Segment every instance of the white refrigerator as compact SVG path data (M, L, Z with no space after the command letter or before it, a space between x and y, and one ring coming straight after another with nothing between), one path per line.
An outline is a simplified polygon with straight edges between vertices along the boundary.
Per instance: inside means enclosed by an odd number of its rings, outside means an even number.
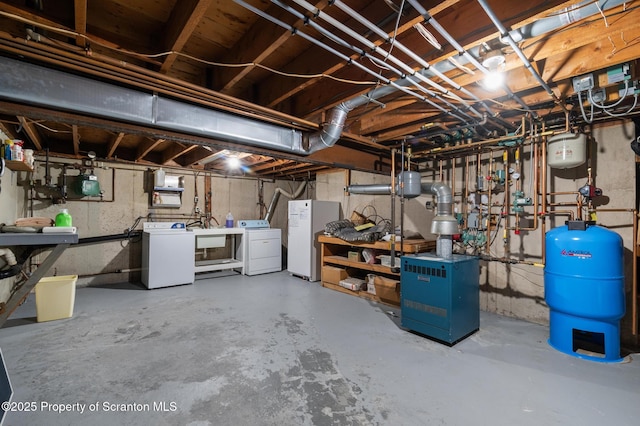
M320 255L320 245L317 240L318 235L324 233L326 223L340 219L340 206L339 202L311 200L290 200L288 204L288 235L287 258L287 270L292 274L313 281L317 281L321 278Z

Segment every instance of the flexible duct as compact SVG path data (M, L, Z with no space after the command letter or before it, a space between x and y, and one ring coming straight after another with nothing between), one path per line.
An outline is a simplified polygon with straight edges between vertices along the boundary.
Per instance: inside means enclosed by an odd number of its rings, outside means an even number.
M302 193L305 187L307 182L303 181L299 186L296 191L292 194L286 191L281 188L276 188L273 196L264 218L269 223L271 219L281 193L291 199L297 199Z

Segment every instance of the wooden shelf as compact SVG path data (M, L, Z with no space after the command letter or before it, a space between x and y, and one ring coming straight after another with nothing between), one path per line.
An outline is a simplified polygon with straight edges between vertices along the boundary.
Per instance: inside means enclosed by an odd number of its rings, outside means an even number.
M318 240L321 244L321 264L324 270L324 266L343 267L348 275L362 278L370 273L392 280L399 281L400 273L400 253L413 254L435 250L436 244L435 240L414 239L410 240L404 240L401 245L399 241L394 245L397 256L395 269L379 264L374 264L348 259L348 251L356 251L360 252L364 249L373 249L376 255L389 255L391 248L391 242L379 241L370 243L364 242L350 242L334 237L319 235ZM331 279L322 276L322 286L340 292L395 306L399 304L383 300L378 296L364 290L358 291L352 291L342 287L335 283L335 278Z
M322 286L339 292L356 296L380 303L386 304L386 305L398 307L400 304L392 303L388 302L381 299L376 295L367 292L363 290L359 291L353 291L337 285L330 283L326 282L322 282Z
M9 160L5 160L6 167L11 170L16 171L26 171L31 172L34 170L26 163L21 161Z
M325 256L323 259L323 264L331 264L338 265L360 269L368 270L369 271L387 274L398 275L399 277L399 272L393 272L390 267L379 264L370 264L365 262L361 262L350 260L343 256ZM398 265L397 267L399 268L399 258L396 261Z
M414 254L434 250L436 246L436 240L412 239L405 239L401 245L398 239L395 243L395 248L397 252L401 252L409 254ZM320 235L317 240L321 243L343 245L360 248L369 248L384 251L391 251L391 242L383 241L377 241L372 243L360 242L349 242L336 237L332 237L324 235Z

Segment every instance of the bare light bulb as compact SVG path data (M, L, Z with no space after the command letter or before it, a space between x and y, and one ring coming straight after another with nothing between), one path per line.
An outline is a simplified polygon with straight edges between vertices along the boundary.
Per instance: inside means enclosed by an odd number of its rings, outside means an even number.
M227 166L231 169L238 169L240 166L240 160L239 158L235 156L232 156L227 159Z
M483 80L483 85L486 89L491 91L496 90L504 84L505 80L504 72L506 57L499 51L495 50L488 53L482 63L483 66L487 68L489 72L485 76Z

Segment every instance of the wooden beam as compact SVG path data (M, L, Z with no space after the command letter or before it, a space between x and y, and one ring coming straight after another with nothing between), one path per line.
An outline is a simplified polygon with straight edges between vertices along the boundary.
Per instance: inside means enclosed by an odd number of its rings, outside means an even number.
M196 148L189 151L189 152L182 156L180 163L182 165L185 167L191 166L199 162L218 155L217 152L212 151L207 149L203 146L196 145Z
M83 47L87 46L86 45L86 38L82 35L86 35L87 27L87 0L74 0L74 12L75 30L78 34L76 37L76 45Z
M17 116L18 119L23 129L27 134L34 145L37 151L42 151L43 144L41 140L40 136L37 130L34 125L23 116Z
M17 139L16 132L12 131L2 122L0 122L0 131L2 131L5 135L11 139ZM2 154L1 152L0 155Z
M308 87L320 82L326 78L320 77L305 80L304 82L294 82L290 79L289 83L285 83L286 90L282 90L282 84L276 84L272 87L277 87L282 92L278 95L266 94L264 102L268 107L272 108ZM397 31L388 33L388 38L394 35L398 37L407 31L411 30L414 24L424 21L423 17L419 16L398 27ZM429 10L430 15L434 16L454 5L462 0L448 0L440 2ZM322 73L326 75L335 75L349 65L345 62L337 62L325 69ZM310 62L314 64L321 63L331 64L335 61L335 57L329 56L334 60L326 61L320 59ZM383 44L387 41L378 39L373 42L377 47ZM299 61L303 64L309 63L306 58ZM321 9L325 7L318 3L315 8ZM359 55L355 54L350 57L357 60ZM308 70L301 73L310 73ZM270 87L267 83L265 86ZM301 65L293 65L296 67ZM303 65L302 69L306 69Z
M106 158L112 158L115 151L122 140L124 138L125 134L124 132L119 132L115 138L110 142L107 151Z
M266 23L262 20L258 20L230 50L228 54L218 62L235 64L252 63L262 63L285 44L292 35L289 30L280 28L274 24ZM236 84L248 75L255 67L249 66L238 68L222 68L217 72L216 83L217 89L225 94L238 95L233 90ZM278 7L273 7L266 12L279 19L286 19L288 13ZM328 4L328 0L321 0L314 5L318 8L323 8ZM304 23L297 21L293 24L299 27ZM271 31L264 30L269 27Z
M26 23L34 22L36 26L40 25L48 27L60 29L67 34L75 32L74 29L63 25L59 22L48 19L38 14L34 14L32 10L13 6L3 2L2 5L2 11L18 16L22 20ZM115 51L120 50L121 46L117 43L105 39L94 34L86 33L87 37L102 46L107 47ZM152 64L160 65L156 59L137 55L136 59Z
M346 147L339 145L335 145L332 147L318 151L306 157L309 162L319 162L336 167L349 169L368 170L368 171L375 170L375 166L381 157L377 155Z
M251 168L251 172L255 172L258 173L267 170L276 168L288 162L288 160L280 160L272 159L272 161L267 163L252 167Z
M135 160L137 162L141 160L151 151L157 146L165 141L165 139L150 139L145 142L140 144L137 149L137 152Z
M165 165L170 162L192 150L198 146L196 145L188 145L186 146L183 144L175 142L162 152L162 164Z
M79 150L80 140L79 129L77 125L72 125L72 139L74 155L79 157Z
M163 48L171 52L180 52L188 41L198 24L203 18L213 0L182 0L176 2L169 19L164 28L164 37L162 43ZM173 53L166 56L160 68L160 72L167 73L175 61L178 55Z

